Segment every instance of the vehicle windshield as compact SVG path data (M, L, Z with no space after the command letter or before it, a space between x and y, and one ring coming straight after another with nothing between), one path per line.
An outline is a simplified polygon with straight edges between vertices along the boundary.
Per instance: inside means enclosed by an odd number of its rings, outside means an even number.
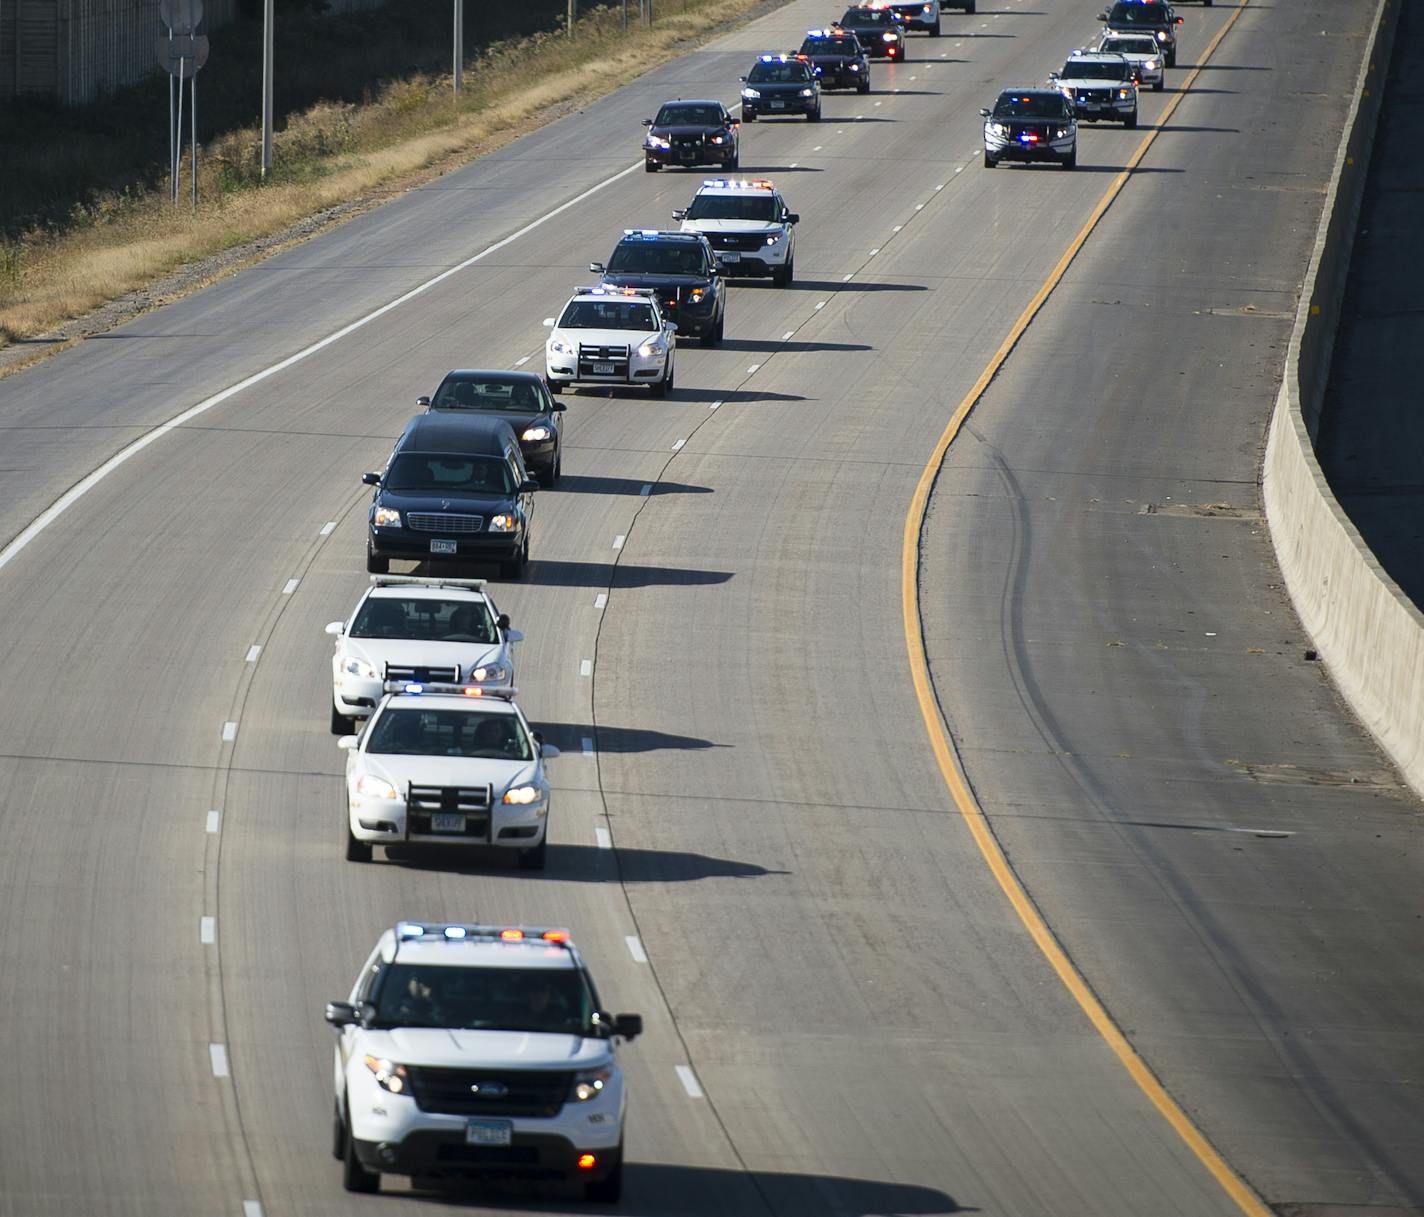
M1147 37L1134 37L1130 38L1105 39L1099 49L1106 52L1130 55L1151 55L1155 54L1157 47L1156 41Z
M781 220L781 208L773 195L711 195L699 194L693 201L686 214L687 219L721 219L772 222Z
M439 410L482 410L536 414L548 409L540 390L533 381L523 378L500 379L447 377L438 388L431 402L431 408Z
M559 328L579 328L651 332L660 329L653 307L645 302L632 303L604 298L582 298L569 302L558 322Z
M588 1036L597 1035L593 997L579 969L463 967L394 962L384 969L372 998L376 1011L373 1024L379 1028L414 1027L449 1029L496 1030Z
M509 467L502 459L491 457L462 457L451 455L419 454L403 454L395 457L385 474L384 488L389 491L507 495L516 489Z
M693 125L698 126L721 126L727 121L719 107L705 104L678 104L668 103L661 107L654 121L655 126Z
M891 14L882 10L850 9L846 13L839 24L844 28L859 27L893 27L896 23Z
M701 247L688 241L660 243L630 241L621 243L615 248L607 267L609 273L630 274L685 275L707 276L708 271L705 256Z
M806 63L799 61L783 63L756 63L748 74L748 83L782 83L791 84L805 82L810 76L810 70Z
M1109 11L1109 23L1113 25L1166 26L1169 22L1168 11L1165 6L1158 4L1149 4L1127 0L1118 0Z
M349 635L354 638L481 643L493 643L497 641L495 624L487 603L481 601L385 596L367 597L352 623Z
M1065 65L1060 74L1063 79L1124 80L1130 76L1130 67L1124 62L1115 62L1070 60Z
M856 56L861 52L857 40L850 38L808 38L803 42L799 53L811 56Z
M1038 94L1005 94L1000 96L992 112L994 118L1068 118L1067 102L1059 95L1042 93Z
M511 761L528 761L534 759L531 742L518 716L513 713L450 708L389 706L372 723L363 744L363 752L384 755L441 756Z

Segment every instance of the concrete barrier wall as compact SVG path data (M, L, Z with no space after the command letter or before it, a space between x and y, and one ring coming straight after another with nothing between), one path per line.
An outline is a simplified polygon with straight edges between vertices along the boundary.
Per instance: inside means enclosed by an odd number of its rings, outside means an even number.
M1272 418L1262 474L1265 509L1276 553L1292 602L1338 688L1414 789L1424 796L1424 616L1383 570L1335 498L1316 457L1315 443L1370 157L1401 0L1381 0L1339 150L1287 354L1286 371Z

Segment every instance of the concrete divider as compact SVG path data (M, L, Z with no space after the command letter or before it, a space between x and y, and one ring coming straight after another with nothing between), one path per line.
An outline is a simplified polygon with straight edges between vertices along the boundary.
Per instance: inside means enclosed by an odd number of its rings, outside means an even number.
M1376 126L1402 0L1381 0L1333 171L1289 346L1285 374L1271 422L1262 475L1264 505L1275 551L1293 604L1340 691L1417 792L1424 795L1424 615L1385 573L1333 495L1316 456L1315 443Z

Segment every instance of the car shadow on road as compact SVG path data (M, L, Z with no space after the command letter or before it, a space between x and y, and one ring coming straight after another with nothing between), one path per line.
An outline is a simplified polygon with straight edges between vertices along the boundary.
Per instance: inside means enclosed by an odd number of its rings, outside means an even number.
M806 280L793 280L789 287L794 290L813 292L867 292L888 291L921 292L929 290L928 285L887 282L880 282L868 280L828 281Z
M562 492L638 496L643 496L643 487L650 486L648 497L677 494L713 494L712 488L708 487L667 481L650 483L642 479L636 479L569 474L565 473L551 490L556 493Z
M737 403L766 402L799 402L813 400L802 395L765 391L746 390L700 390L684 392L679 395L678 400L690 402L705 402L709 404L715 401L725 405Z
M783 353L867 351L874 349L870 345L858 343L837 343L739 339L724 339L721 345L723 350L747 352L778 352Z
M729 582L733 577L733 572L727 571L651 566L628 563L584 562L536 559L530 562L524 582L533 586L586 587L592 589L649 587L656 586L705 586Z
M798 164L794 166L786 165L770 165L750 166L744 165L734 172L741 174L757 174L816 173L825 172L820 168Z
M673 1213L702 1217L722 1217L727 1214L774 1212L779 1217L824 1217L828 1214L852 1215L892 1213L907 1217L935 1217L980 1212L938 1189L912 1184L841 1176L639 1162L630 1157L624 1168L623 1197L617 1205L598 1205L598 1212L636 1217L661 1217ZM417 1191L387 1192L382 1198L464 1208L497 1206L515 1212L589 1215L588 1202L573 1197L569 1189L548 1184L483 1182L440 1193Z
M563 883L578 882L593 884L618 883L686 882L710 878L753 878L791 873L748 863L683 851L617 847L616 853L597 845L563 844L549 841L544 870L524 872L529 880L542 878ZM387 846L386 862L409 870L472 875L496 873L517 869L517 850L498 847L453 850L444 846Z
M589 739L595 751L600 753L627 754L667 750L706 750L732 747L698 737L684 736L650 729L601 726L579 723L533 722L532 726L543 734L546 740L568 754L580 752L583 739Z

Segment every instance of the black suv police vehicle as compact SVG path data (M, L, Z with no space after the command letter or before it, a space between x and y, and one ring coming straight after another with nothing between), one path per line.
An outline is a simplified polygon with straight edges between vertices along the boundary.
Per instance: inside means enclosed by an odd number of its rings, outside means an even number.
M895 12L887 8L854 7L847 9L837 26L854 34L864 47L867 55L873 58L884 58L894 61L904 61L907 57L904 26Z
M742 114L744 121L751 122L768 115L803 115L809 121L819 121L821 117L820 85L808 60L797 56L762 54L746 76L741 77Z
M698 337L704 345L716 345L724 337L725 287L714 252L706 237L699 233L651 230L626 230L606 264L595 262L589 265L590 271L601 275L605 286L653 289L663 316L676 324L678 338Z
M1158 0L1118 0L1111 7L1098 15L1098 19L1104 22L1108 33L1151 33L1164 53L1166 67L1176 67L1177 30L1184 22L1169 5Z
M870 86L868 61L864 49L854 34L844 31L818 29L808 31L797 57L809 62L823 89L855 89L861 93L869 93Z

